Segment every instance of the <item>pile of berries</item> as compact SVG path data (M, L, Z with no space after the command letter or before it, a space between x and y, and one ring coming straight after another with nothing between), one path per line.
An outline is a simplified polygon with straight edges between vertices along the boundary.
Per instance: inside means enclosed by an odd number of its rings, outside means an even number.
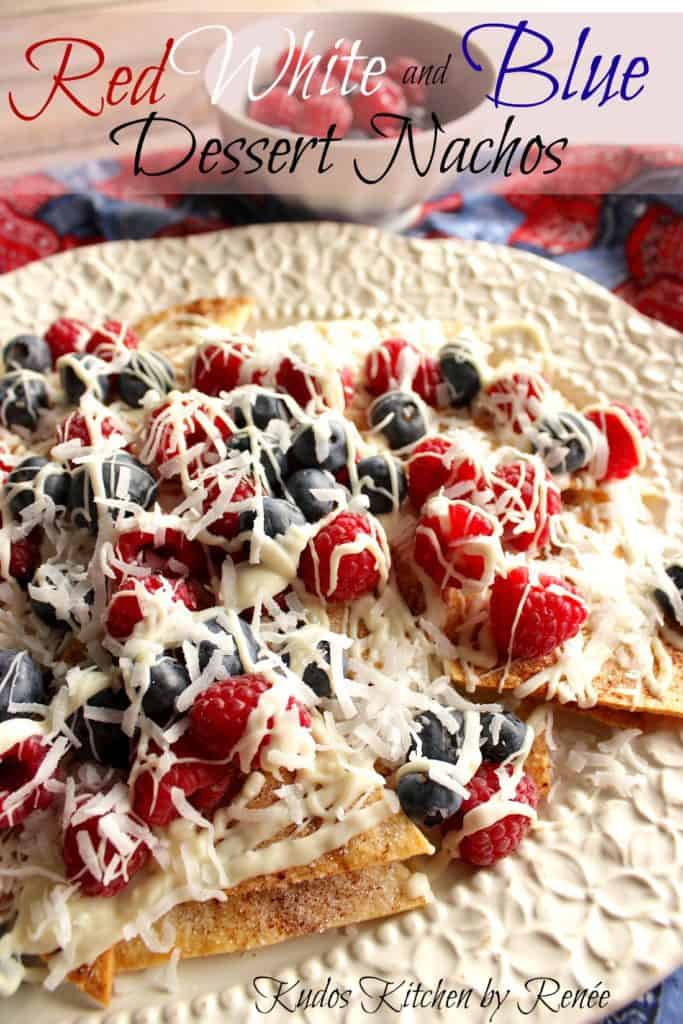
M645 453L642 440L648 433L648 420L642 411L617 402L590 407L581 413L549 408L548 399L549 386L541 374L529 371L496 378L484 389L479 399L477 412L505 439L518 444L526 440L533 451L537 452L552 475L572 475L585 470L597 483L608 483L626 478L645 464Z
M533 814L503 814L491 824L470 833L466 830L468 813L489 802L493 808L502 784L500 777L514 773L509 760L522 751L528 731L524 722L510 712L495 713L483 712L480 717L480 748L481 764L468 784L468 795L465 799L452 789L429 778L427 774L419 770L401 771L397 791L403 811L415 822L429 828L439 828L445 835L462 829L464 833L457 846L457 854L460 859L477 866L489 866L516 850L530 826ZM414 723L414 735L409 749L405 768L409 768L414 757L456 764L461 752L464 738L464 713L450 709L448 714L456 720L455 726L448 727L431 712L423 712ZM531 777L522 771L513 791L505 798L528 805L533 813L538 801L538 791Z
M6 343L2 351L5 374L0 377L0 424L9 429L35 430L42 413L49 407L49 396L44 374L57 370L65 396L69 403L76 405L87 391L104 404L117 396L128 406L138 409L148 391L153 389L164 395L174 387L174 372L167 360L156 352L139 350L139 339L136 333L120 321L108 320L94 330L82 321L62 316L50 326L44 336L26 334L17 336Z
M349 40L341 39L321 56L310 54L297 48L283 52L276 61L274 84L263 96L250 102L248 109L249 117L261 123L309 136L324 137L334 125L334 137L380 138L396 136L402 130L403 118L409 117L414 128L422 128L428 124L428 92L420 62L412 57L399 56L384 62L386 70L382 75L372 75L363 83L365 58L357 57Z
M61 317L42 337L24 334L6 343L0 389L2 425L31 432L49 403L45 375L57 369L66 401L76 407L58 425L51 455L18 459L0 451L4 525L11 535L1 570L27 588L32 611L59 642L93 625L96 605L106 649L121 666L144 661L144 686L112 681L69 715L64 750L73 761L99 765L113 777L96 795L79 790L63 822L62 847L66 876L87 895L112 896L149 862L157 846L152 831L187 813L209 815L233 799L249 771L267 766L283 716L308 741L312 720L306 707L278 685L286 677L287 655L265 652L248 623L258 620L254 609L226 612L220 601L226 570L295 552L289 586L333 605L376 595L389 573L389 551L379 516L397 513L409 499L417 516L413 560L444 594L454 589L488 604L488 626L500 660L544 658L579 632L588 615L586 605L569 580L546 574L532 560L521 566L520 553L534 558L548 552L562 504L557 477L584 471L601 483L624 478L642 463L647 422L641 412L616 403L579 413L549 411L549 385L539 374L518 372L486 383L466 341L448 344L433 358L402 337L385 339L366 359L363 386L370 397L369 429L387 443L380 453L365 455L344 412L358 386L348 368L322 373L292 351L267 363L249 338L212 339L199 346L189 368L192 391L175 391L173 370L162 357L141 349L135 332L115 320L93 330L80 321ZM530 824L530 815L510 814L475 832L468 831L468 814L500 793L534 809L538 795L529 777L515 773L512 793L505 780L529 735L523 722L508 714L481 714L480 765L464 797L415 769L400 773L397 795L406 814L423 825L459 833L458 855L473 864L490 864L515 849ZM12 828L53 803L62 768L39 723L0 757L0 828ZM54 681L28 652L0 651L0 722L19 716L31 723L50 702ZM500 440L512 440L527 452L487 459L451 438L428 431L433 412L448 407L485 418ZM456 763L464 740L463 715L451 710L449 728L428 711L416 721L410 755ZM79 551L104 540L102 608L86 567L41 559L42 540L71 529ZM333 696L331 643L322 640L300 672L303 682L323 700ZM665 616L675 615L683 585L683 569L673 566L667 593L656 594ZM116 397L142 414L137 436L109 403ZM149 664L137 655L150 635L161 640ZM397 89L405 104L419 101L406 83ZM286 610L289 590L271 596L278 609ZM176 725L178 739L164 743L160 732ZM315 110L312 100L294 98L300 109ZM262 729L255 743L249 735L255 720ZM389 83L406 73L399 60Z

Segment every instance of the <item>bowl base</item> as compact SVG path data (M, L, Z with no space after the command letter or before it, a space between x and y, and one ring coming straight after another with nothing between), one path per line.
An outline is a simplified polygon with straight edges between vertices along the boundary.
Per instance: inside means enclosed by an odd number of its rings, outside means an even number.
M405 230L412 226L418 221L422 207L419 203L411 206L403 210L378 215L377 218L368 217L363 218L361 222L369 226L376 227L392 232L400 232Z

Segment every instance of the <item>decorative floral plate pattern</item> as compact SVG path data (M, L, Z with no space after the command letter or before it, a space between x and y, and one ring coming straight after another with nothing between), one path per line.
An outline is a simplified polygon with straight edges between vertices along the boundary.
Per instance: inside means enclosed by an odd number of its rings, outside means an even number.
M178 990L164 991L164 971L119 980L112 1010L92 1010L77 992L65 988L54 994L26 987L1 1008L2 1020L31 1020L32 1024L148 1024L260 1020L273 1001L273 983L262 979L258 999L253 978L281 980L280 1003L267 1015L272 1020L361 1022L398 1020L426 1024L449 1017L475 1024L554 1020L588 1023L605 1015L660 979L683 958L683 734L677 729L641 735L609 731L571 713L560 714L554 730L557 781L537 827L516 856L485 872L451 867L432 880L438 898L430 907L395 919L300 940L241 957L221 957L180 965ZM309 318L369 317L382 321L418 316L476 323L497 320L501 352L522 351L529 338L519 321L541 324L557 364L556 384L579 404L607 396L644 406L662 455L652 474L679 495L683 482L683 337L674 331L647 319L588 279L519 251L483 243L409 240L354 226L322 223L266 225L180 239L110 243L55 256L0 278L0 338L46 325L62 312L97 320L107 314L133 319L164 306L200 296L249 294L256 302L257 328ZM610 990L608 1003L566 1007L558 1015L536 999L540 976L549 978L543 994L555 1009L565 989ZM460 1009L438 1010L438 982L444 990L457 990ZM681 521L668 512L665 529L681 532ZM330 993L350 989L347 1006ZM498 1010L490 988L507 995Z

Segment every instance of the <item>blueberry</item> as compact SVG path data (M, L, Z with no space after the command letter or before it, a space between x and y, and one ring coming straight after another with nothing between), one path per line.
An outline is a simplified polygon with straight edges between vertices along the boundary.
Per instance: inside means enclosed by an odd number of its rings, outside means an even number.
M286 500L268 497L264 497L262 501L263 509L263 531L267 537L272 538L286 534L291 527L305 525L306 520L300 509L292 503ZM252 533L257 517L256 510L248 510L240 513L239 518L239 533Z
M483 760L498 763L503 761L520 750L523 744L527 731L527 725L511 712L495 713L481 713L481 720L480 747Z
M130 510L118 508L116 503L122 499L146 510L156 499L157 482L145 466L134 457L124 452L117 452L103 458L81 466L72 474L69 496L69 505L74 525L80 528L86 527L96 534L98 527L98 515L108 514L114 522L132 514ZM101 499L95 502L95 493ZM109 500L114 503L110 507Z
M330 645L328 641L322 640L317 645L315 659L306 666L302 674L303 682L313 690L318 697L332 697L330 666ZM348 659L344 651L342 658L342 667L346 676Z
M311 523L316 522L333 512L339 503L330 498L321 498L312 493L316 490L329 490L334 489L338 491L340 498L344 496L344 488L336 482L334 478L329 472L313 468L296 470L285 482L285 488L291 499L301 510L306 520Z
M44 377L29 370L17 370L0 377L0 421L5 428L21 427L31 430L35 429L42 411L48 407L48 396Z
M190 676L185 666L176 658L168 656L162 656L151 667L149 677L149 686L142 699L142 709L147 716L162 727L166 727L172 720L176 712L176 700L191 683Z
M162 395L166 394L173 389L175 382L175 375L172 367L168 360L155 351L132 351L124 368L120 371L118 383L120 397L130 408L138 408L142 403L144 397L151 389Z
M90 760L124 770L129 767L131 744L130 738L124 733L119 721L101 721L97 719L97 709L115 710L122 713L128 708L129 702L124 690L115 691L111 688L106 688L95 694L71 716L67 720L67 724L81 745L74 751L79 760Z
M266 429L272 420L281 420L287 422L290 418L286 404L279 397L263 392L253 395L246 394L240 398L240 402L231 409L231 415L239 429L252 425L262 430Z
M455 730L449 731L437 716L432 711L426 711L417 716L415 720L417 739L412 739L408 752L409 756L414 753L419 757L455 763L458 758L464 734L464 718L462 712L451 710L451 714L455 716L458 723Z
M60 380L68 401L76 406L85 392L91 392L99 401L106 402L109 394L111 380L109 364L95 356L87 353L71 353L61 357L58 361Z
M322 417L314 424L303 424L294 435L289 453L292 472L298 468L316 468L335 473L347 464L348 456L348 447L345 423L337 417Z
M67 506L70 484L69 473L57 464L39 456L30 456L20 462L8 475L4 489L12 515L16 520L20 520L22 511L39 499L48 498L52 503L52 508L45 508L40 515L48 520L53 521L56 515L64 514Z
M416 772L403 774L399 780L397 788L397 794L404 813L413 821L428 827L439 825L458 812L463 799L452 790L428 778L424 773Z
M551 473L572 473L586 466L591 460L595 451L594 429L588 420L578 414L564 411L544 418L535 424L529 434L533 448L540 456Z
M3 358L5 369L9 371L24 369L40 373L48 372L52 366L52 357L50 348L44 338L30 334L23 334L15 337L6 344L3 350Z
M283 480L286 475L287 457L275 438L266 434L262 434L255 438L250 431L245 430L234 435L225 443L228 450L251 453L251 464L256 463L256 468L260 475L262 486L267 489L269 493L277 495L281 493Z
M234 651L223 653L222 665L225 675L229 677L239 675L250 671L250 663L257 660L259 653L259 646L249 625L239 618L236 627L241 633L241 637L235 638L235 629L227 626L217 617L203 620L203 624L210 632L228 634L234 638ZM209 640L201 640L197 646L198 663L200 672L205 669L211 657L218 647ZM242 658L241 647L246 654L246 658Z
M405 499L407 492L407 485L405 471L399 462L391 456L375 455L361 460L357 466L357 470L361 493L369 498L371 512L375 514L386 514L397 510Z
M30 600L31 607L34 613L39 620L53 629L64 631L69 630L69 623L59 616L54 605L48 601L44 601L32 598ZM29 586L29 591L36 582L35 574L33 581Z
M481 388L481 379L479 371L472 358L471 354L465 346L455 343L444 345L439 354L439 362L442 374L447 384L450 404L456 408L461 408L470 404Z
M412 393L397 391L389 391L375 400L372 404L369 411L370 424L383 435L392 449L406 448L414 444L426 434L427 429L425 421L418 399Z
M664 590L657 588L654 592L655 599L668 618L674 622L683 623L678 619L670 597ZM673 564L666 569L666 573L669 577L678 593L683 599L683 565Z
M48 700L43 670L27 652L14 649L0 650L0 723L16 716L23 717L36 713L32 710L22 711L20 707L15 709L14 705L47 704Z
M92 617L92 607L94 600L94 590L88 583L85 571L78 572L70 563L43 563L37 570L28 588L31 606L34 613L41 621L55 629L80 629L89 623ZM63 611L63 603L58 596L66 591L69 595L69 610Z

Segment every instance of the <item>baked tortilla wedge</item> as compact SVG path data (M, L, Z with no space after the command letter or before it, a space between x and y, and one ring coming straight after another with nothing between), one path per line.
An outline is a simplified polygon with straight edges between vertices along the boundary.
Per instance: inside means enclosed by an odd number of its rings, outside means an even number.
M135 323L134 328L145 339L154 328L177 319L193 317L201 318L230 330L239 331L246 324L254 305L251 299L244 297L227 298L223 297L201 298L168 307L154 314L150 314Z
M109 949L91 963L82 966L68 975L68 980L92 999L103 1005L108 1005L111 999L115 970L115 957L113 949Z
M608 723L639 727L632 715L655 716L666 726L665 718L683 718L683 652L663 643L672 665L671 677L661 695L651 692L644 680L636 679L614 660L610 661L592 683L595 700L589 705L580 704L575 701L559 701L567 706L576 708L601 720L608 721L601 713L620 713L618 720L611 717ZM477 692L510 692L522 686L537 673L553 665L553 654L542 658L514 662L507 668L498 668L481 674L477 681ZM453 680L463 687L466 683L466 676L459 664L453 663L450 668ZM543 685L526 696L534 700L559 699L549 695L548 687Z
M653 645L653 662L671 663L669 678L656 683L628 671L613 658L608 660L595 678L583 680L583 698L579 700L563 692L561 686L556 693L544 682L532 690L525 686L535 675L551 668L556 662L555 652L543 657L514 661L508 666L500 666L490 669L476 669L470 665L468 673L457 660L450 663L451 679L470 697L489 699L495 694L503 693L537 702L549 701L573 708L596 719L617 727L648 729L670 725L669 719L683 717L683 653L658 636L650 638ZM416 569L410 543L392 544L392 562L398 588L406 604L416 618L425 614L427 607L424 582ZM452 589L446 592L448 614L444 628L446 636L455 640L463 614L464 601L459 591Z
M401 862L433 850L421 832L402 814L398 814L307 866L249 880L229 892L225 901L190 902L178 905L158 922L158 927L173 926L176 939L172 949L163 953L151 951L140 938L120 942L91 964L71 973L68 979L95 1000L106 1005L110 1001L115 974L139 971L168 961L176 949L181 959L247 951L298 937L421 908L428 902L430 893L425 878ZM538 730L524 768L534 780L542 797L547 794L551 781L551 760L543 728Z
M426 904L429 888L424 876L417 875L404 865L398 862L376 865L363 870L318 877L292 885L283 884L262 891L256 890L229 895L226 901L182 904L170 911L163 921L174 925L176 935L174 947L183 959L250 950L294 938L419 908ZM120 943L114 949L114 973L136 971L167 961L172 953L152 953L140 938Z
M226 893L225 901L187 902L176 906L155 923L155 929L175 928L175 939L172 948L163 953L151 951L140 938L120 942L92 962L69 974L69 980L95 1000L106 1005L110 1001L114 974L121 971L137 971L168 960L177 949L182 959L241 951L268 945L291 938L393 914L426 905L431 893L426 881L401 862L434 851L427 838L401 813L397 813L309 864L246 880Z
M229 892L225 901L190 902L177 905L157 923L157 927L172 926L176 932L173 948L163 953L151 951L140 938L120 942L93 962L69 974L69 980L97 1001L106 1005L110 1000L115 973L138 971L168 961L177 949L181 959L245 951L337 927L388 916L424 906L429 901L429 885L404 862L433 851L426 837L400 812L306 866L247 880ZM542 798L547 794L551 783L551 759L544 728L531 704L521 712L525 718L534 713L536 735L525 764L525 770L534 780Z

